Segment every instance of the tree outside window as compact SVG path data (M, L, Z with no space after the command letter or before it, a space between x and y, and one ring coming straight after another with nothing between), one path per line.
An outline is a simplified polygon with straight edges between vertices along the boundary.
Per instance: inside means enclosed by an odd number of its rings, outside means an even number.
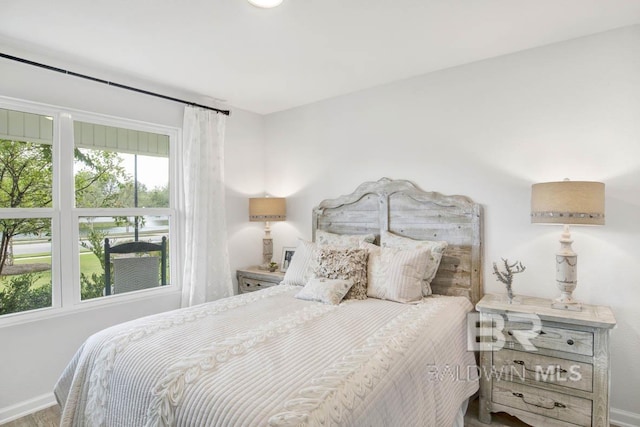
M79 210L86 210L87 216L78 216L80 259L80 291L82 300L103 297L105 269L103 246L104 239L108 236L115 242L141 238L153 239L168 235L169 215L144 215L144 207L169 209L168 154L168 142L165 155L147 156L161 135L75 122L75 143L73 164L75 188L60 191L74 191L75 207ZM48 307L52 305L51 244L54 239L61 238L56 230L52 230L52 221L57 203L53 189L54 174L58 166L53 156L52 117L0 109L0 315ZM130 137L125 141L129 149L134 136L140 145L127 152L112 144L108 132L117 135L116 141L124 133ZM112 216L97 215L104 209L122 209L122 215ZM146 183L139 178L151 174L157 182ZM148 157L157 162L151 166L144 164ZM92 130L93 140L86 137L87 129ZM70 260L63 257L63 262L70 266ZM102 129L107 137L99 136ZM130 168L133 160L136 169ZM130 233L135 229L135 237Z

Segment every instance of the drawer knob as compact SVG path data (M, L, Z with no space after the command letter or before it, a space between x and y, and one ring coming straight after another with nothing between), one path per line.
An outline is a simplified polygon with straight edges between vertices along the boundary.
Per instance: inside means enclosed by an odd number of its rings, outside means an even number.
M522 366L524 370L535 373L541 372L539 366L538 364L538 369L533 369L527 368L525 361L521 360L513 360L513 363ZM559 365L557 365L553 368L555 368L551 373L552 377L558 373L566 373L568 372Z
M521 365L525 371L533 372L537 372L535 371L537 370L528 368L527 367L524 361L520 360L513 360L513 363L519 365Z
M509 330L508 329L507 333L509 336L513 336L514 335L513 331ZM548 334L544 331L542 330L537 334L541 335L545 335Z
M534 396L534 400L527 400L524 394L515 392L511 392L514 396L522 399L526 404L549 410L557 408L566 408L567 406L559 402L556 402L550 399Z
M568 345L574 345L574 341L572 339L568 339L567 342Z

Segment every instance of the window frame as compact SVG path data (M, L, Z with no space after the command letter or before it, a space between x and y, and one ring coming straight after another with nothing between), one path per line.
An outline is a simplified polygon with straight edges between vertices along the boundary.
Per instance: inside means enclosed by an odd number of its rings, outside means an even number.
M181 285L178 273L180 265L177 237L179 227L177 206L180 178L177 173L180 143L180 128L117 117L4 97L0 97L0 108L53 117L53 133L52 150L53 172L52 192L53 200L51 208L0 208L0 217L25 216L51 218L52 306L48 307L3 315L0 316L0 327L60 316L101 307L121 304L143 299L156 298L163 295L181 293ZM73 151L75 147L73 126L75 121L80 121L166 135L169 137L169 177L170 195L169 208L75 208L75 190L67 191L63 189L74 189L74 162ZM81 299L80 287L79 238L79 218L87 216L112 216L111 214L134 216L163 215L169 217L169 229L168 250L170 254L168 266L171 283L166 286L84 300Z

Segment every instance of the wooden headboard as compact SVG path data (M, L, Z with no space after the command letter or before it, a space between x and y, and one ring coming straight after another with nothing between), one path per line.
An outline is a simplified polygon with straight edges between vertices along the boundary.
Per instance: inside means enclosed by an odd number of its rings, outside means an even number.
M313 209L312 231L314 242L317 229L340 234L365 234L372 233L379 237L382 231L388 230L399 235L419 240L443 240L449 242L436 276L431 285L434 294L465 296L475 305L482 296L482 207L465 196L448 196L435 192L425 192L407 180L394 180L383 178L376 182L367 182L360 185L353 193L334 199L325 200Z

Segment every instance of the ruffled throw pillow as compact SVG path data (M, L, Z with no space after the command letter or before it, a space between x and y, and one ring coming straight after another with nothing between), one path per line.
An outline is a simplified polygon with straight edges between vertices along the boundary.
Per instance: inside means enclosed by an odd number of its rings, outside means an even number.
M328 248L318 247L317 252L317 266L313 277L320 278L349 280L354 283L345 297L347 299L367 299L367 268L368 252L366 249L352 248Z

